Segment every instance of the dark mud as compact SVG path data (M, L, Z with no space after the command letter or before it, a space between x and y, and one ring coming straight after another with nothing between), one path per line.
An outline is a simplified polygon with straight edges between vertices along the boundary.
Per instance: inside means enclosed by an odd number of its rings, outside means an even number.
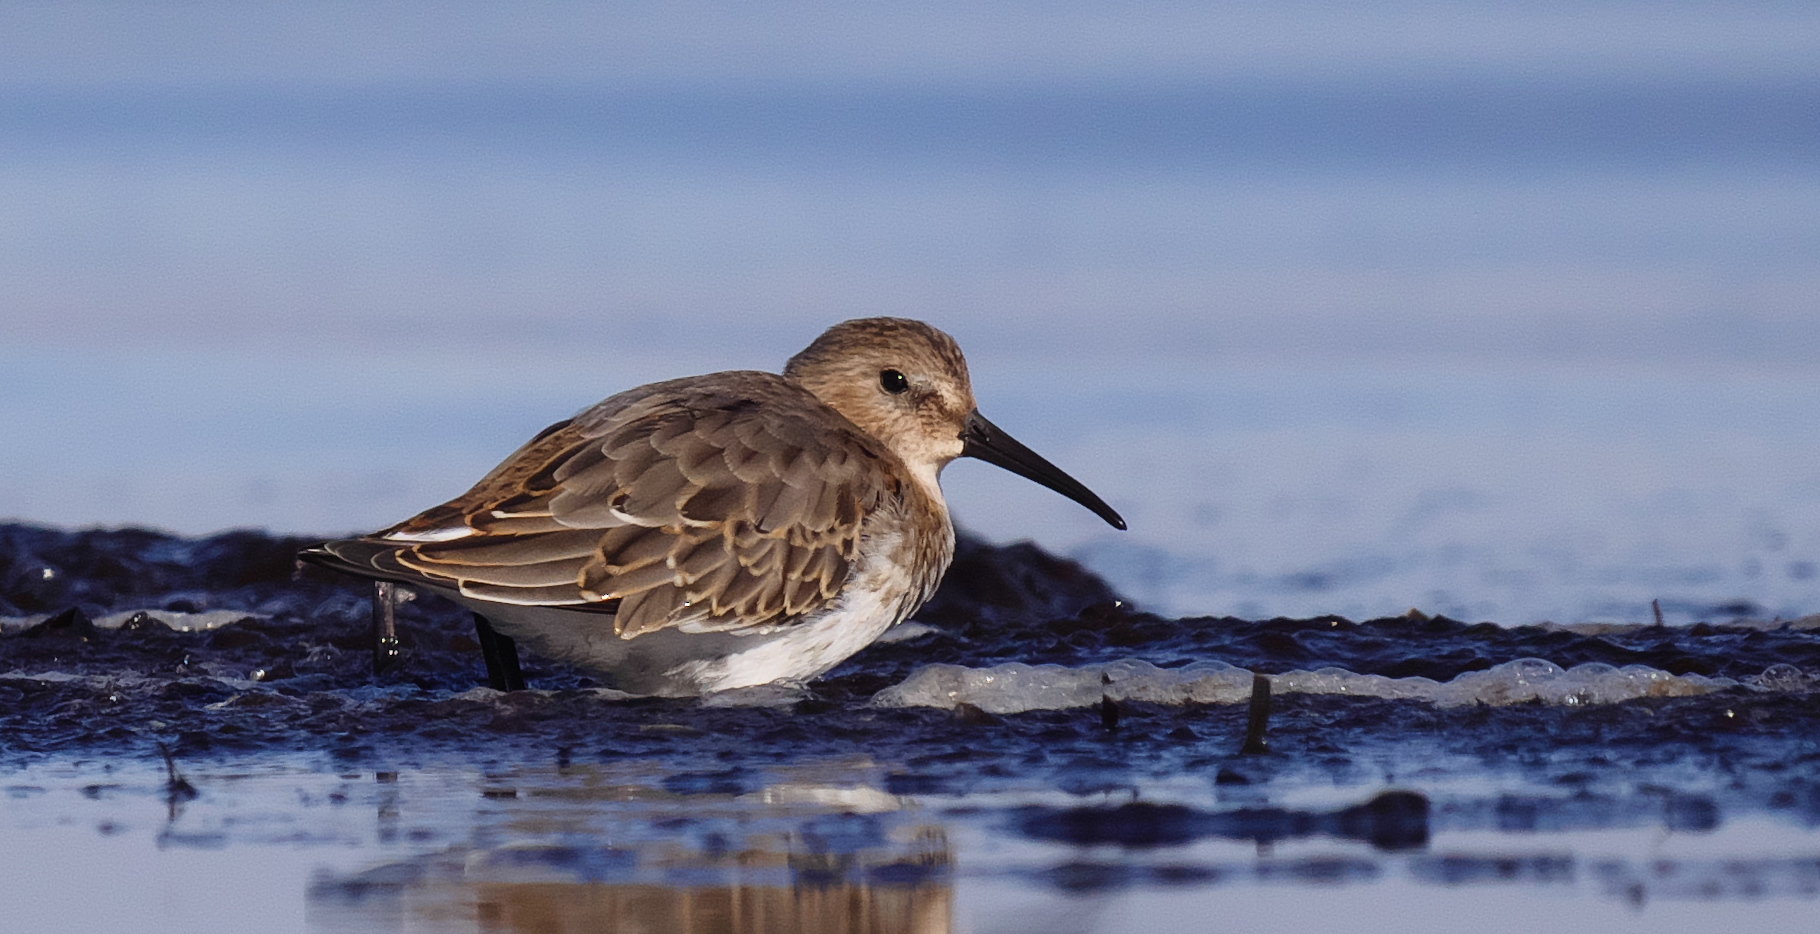
M489 693L467 612L429 597L400 606L403 663L385 675L372 674L368 585L316 571L299 573L291 555L308 540L237 532L191 541L139 530L70 532L16 525L0 527L0 614L16 620L0 641L0 770L74 758L221 762L276 755L312 757L326 769L386 770L456 763L494 771L657 762L656 789L673 798L731 798L765 789L782 769L862 754L880 765L879 789L888 795L968 797L1008 789L1077 796L1073 804L1023 805L979 818L1020 839L1132 850L1232 838L1266 844L1309 835L1353 839L1387 852L1421 848L1435 827L1524 833L1633 827L1700 832L1747 814L1820 828L1820 639L1803 627L1713 624L1594 633L1411 617L1373 620L1163 619L1128 606L1090 571L1025 544L999 548L966 538L942 592L918 617L932 632L865 650L790 704L723 708L693 701L604 699L587 673L525 655L530 692ZM1443 679L1520 658L1633 665L1746 680L1777 664L1801 670L1786 691L1740 687L1701 696L1578 707L1536 704L1443 708L1419 702L1322 695L1276 697L1265 755L1242 755L1245 705L1121 706L995 716L978 710L876 709L868 700L924 663L1090 662L1129 657L1167 666L1211 658L1266 672L1338 666L1358 672ZM1334 809L1271 807L1261 793L1284 782L1432 789L1371 795ZM1116 860L1052 867L1054 885L1071 889L1127 885L1172 871ZM131 610L231 611L247 617L207 631L181 632L147 616L104 629L92 621ZM1184 780L1200 784L1230 808L1134 802L1134 788ZM1502 873L1543 878L1560 867L1434 860L1422 864L1437 879ZM1468 779L1491 791L1437 790ZM54 614L27 629L19 617Z
M1596 661L1745 680L1779 664L1820 674L1820 638L1806 628L1703 624L1590 633L1411 616L1356 622L1336 617L1306 619L1164 618L1130 607L1089 570L1027 544L996 547L965 537L940 594L916 616L933 631L902 643L875 645L811 686L810 696L783 711L706 708L692 701L603 701L581 689L599 686L587 672L525 655L527 677L537 692L506 698L462 696L486 681L469 614L451 603L428 596L399 607L402 664L382 676L372 674L369 584L297 565L293 554L311 540L237 531L194 541L138 530L67 532L31 526L0 525L0 616L50 618L0 637L0 674L83 676L69 681L14 677L0 683L0 725L11 753L174 738L179 748L271 748L274 744L346 750L365 736L395 736L408 747L458 743L474 729L587 743L588 735L618 736L618 725L659 717L730 732L774 728L776 744L880 742L917 725L939 732L1038 728L1045 740L1106 740L1103 718L1072 713L999 718L870 709L868 699L923 664L1088 663L1136 656L1166 667L1209 658L1264 672L1334 666L1361 673L1443 680L1519 658L1544 658L1564 667ZM1512 719L1509 741L1483 744L1486 757L1520 756L1523 719L1548 734L1551 749L1584 732L1588 741L1656 744L1684 733L1684 742L1711 746L1742 730L1793 731L1809 696L1734 694L1597 710L1435 710L1422 705L1278 697L1272 747L1286 756L1301 725L1313 728L1308 747L1342 746L1345 732L1439 731L1451 723L1481 731L1493 720ZM1243 733L1242 709L1141 710L1137 704L1119 721L1118 742L1141 744L1161 720L1174 738L1158 746L1215 754ZM148 614L114 628L97 628L91 620L132 610L245 612L246 618L205 631L179 632ZM579 734L573 720L596 725Z

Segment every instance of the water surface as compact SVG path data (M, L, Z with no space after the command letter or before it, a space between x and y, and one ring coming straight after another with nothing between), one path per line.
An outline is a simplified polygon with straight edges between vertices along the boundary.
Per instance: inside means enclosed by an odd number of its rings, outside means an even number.
M7 915L34 932L123 922L148 930L242 930L250 911L276 930L852 930L952 930L1297 929L1336 910L1414 930L1451 930L1487 899L1510 906L1501 930L1529 929L1541 918L1626 929L1701 930L1716 922L1796 931L1820 892L1820 755L1812 705L1820 664L1813 620L1752 625L1509 627L1411 615L1376 620L1168 618L1138 611L1080 566L1037 550L965 541L945 588L911 625L810 686L754 689L697 701L631 700L587 673L526 656L529 692L487 690L467 613L431 597L401 607L402 667L374 676L365 589L325 574L292 579L294 540L240 532L206 539L0 526L7 586L0 625L0 826ZM1254 671L1274 685L1264 752L1245 753ZM1408 918L1411 896L1434 909Z

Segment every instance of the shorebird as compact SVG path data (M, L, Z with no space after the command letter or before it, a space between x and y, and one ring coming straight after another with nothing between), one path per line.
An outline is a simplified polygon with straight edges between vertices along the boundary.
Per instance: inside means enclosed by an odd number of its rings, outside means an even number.
M943 466L964 455L998 465L1070 497L1121 530L1125 520L1094 493L980 415L963 355L952 337L918 320L870 317L837 324L788 361L782 373L731 371L654 383L619 393L539 433L464 494L382 531L304 549L301 559L377 581L440 594L472 610L494 688L522 689L515 643L601 673L613 687L635 694L681 696L816 678L912 615L934 592L954 555L954 529L938 479Z

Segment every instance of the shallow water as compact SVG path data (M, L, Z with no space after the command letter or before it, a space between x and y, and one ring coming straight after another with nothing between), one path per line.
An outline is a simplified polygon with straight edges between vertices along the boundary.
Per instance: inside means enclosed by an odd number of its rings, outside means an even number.
M1449 785L1404 778L1397 787L1427 784L1428 813L1376 838L1366 815L1399 800L1380 777L1320 788L1281 778L1249 787L1186 781L1083 795L1032 786L960 796L892 787L891 764L856 758L767 768L744 788L667 781L654 762L539 764L482 768L435 762L382 771L306 760L248 768L197 764L185 775L200 796L172 806L165 798L163 769L72 762L10 774L0 814L6 829L10 930L243 930L249 922L272 931L944 931L1299 930L1344 911L1362 929L1527 931L1548 924L1605 930L1803 930L1820 890L1820 842L1806 817L1677 803L1661 789L1634 800L1573 807L1575 793L1506 779ZM71 874L91 880L83 897L34 900L31 892L69 892Z
M1005 931L1304 930L1340 915L1402 930L1534 930L1538 924L1617 930L1803 930L1820 895L1820 645L1809 622L1667 627L1498 627L1433 618L1175 619L1139 613L1084 568L1027 546L1000 549L967 539L944 590L897 642L875 646L808 688L740 692L702 702L625 700L584 673L526 658L532 692L486 690L464 613L428 597L400 608L406 664L382 677L371 674L366 591L346 580L292 572L293 540L240 532L208 539L2 526L0 661L0 904L12 930L372 930ZM1243 754L1250 672L1266 673L1276 685L1265 753ZM904 706L906 693L967 672L967 695Z

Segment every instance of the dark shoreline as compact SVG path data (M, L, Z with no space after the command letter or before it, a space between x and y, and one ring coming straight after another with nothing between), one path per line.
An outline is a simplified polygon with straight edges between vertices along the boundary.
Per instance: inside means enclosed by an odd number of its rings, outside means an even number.
M718 707L687 700L607 700L587 673L526 656L527 674L538 690L503 695L474 689L485 679L466 612L432 597L401 606L404 665L380 677L371 674L367 585L324 573L297 573L291 554L308 539L241 531L191 540L141 530L79 531L0 525L0 616L62 613L53 623L0 635L0 769L60 755L153 757L161 743L181 760L300 754L335 763L512 762L653 757L674 771L740 774L768 763L862 752L894 765L895 788L962 792L1015 779L1066 789L1108 787L1182 773L1247 784L1290 773L1360 774L1453 756L1546 785L1635 787L1649 775L1666 784L1717 763L1745 775L1737 803L1753 808L1799 808L1820 824L1820 710L1811 703L1820 645L1813 632L1790 627L1643 627L1600 633L1474 624L1416 615L1359 622L1330 617L1305 620L1167 619L1129 607L1089 570L1027 544L999 547L965 537L943 591L916 617L931 630L901 643L874 645L779 707ZM1001 717L974 710L878 709L869 698L930 662L986 667L1008 662L1086 664L1132 656L1167 667L1212 658L1266 673L1337 665L1357 672L1443 680L1517 658L1646 665L1667 671L1748 680L1773 664L1793 665L1808 676L1809 688L1774 692L1736 688L1688 698L1650 698L1584 709L1539 703L1442 709L1411 701L1291 694L1277 697L1268 756L1241 757L1247 714L1243 704L1121 704L1116 719L1092 710L1037 711ZM206 631L179 632L147 616L112 629L87 627L88 619L135 609L245 612L248 617Z

